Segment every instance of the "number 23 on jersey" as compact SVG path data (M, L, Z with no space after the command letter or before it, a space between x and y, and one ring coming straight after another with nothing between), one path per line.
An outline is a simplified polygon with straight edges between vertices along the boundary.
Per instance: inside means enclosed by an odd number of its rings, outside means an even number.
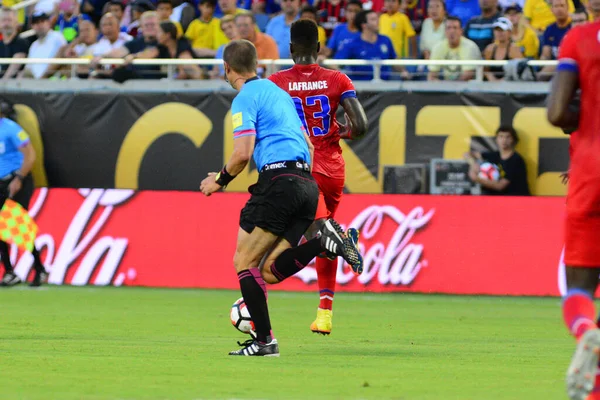
M330 112L331 110L329 98L325 95L315 95L306 97L304 105L300 97L292 97L296 107L297 112L307 132L313 136L323 136L329 133L331 125L331 119ZM320 126L313 126L309 129L307 122L306 115L304 107L313 107L317 105L317 111L313 112L311 121L316 125L322 125L322 129Z

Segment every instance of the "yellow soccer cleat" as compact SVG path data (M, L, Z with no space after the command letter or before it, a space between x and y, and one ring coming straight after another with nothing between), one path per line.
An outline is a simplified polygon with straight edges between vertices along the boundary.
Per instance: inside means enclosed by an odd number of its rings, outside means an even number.
M310 328L312 332L324 335L330 335L332 328L332 310L318 308L317 312L317 316L316 320L312 323Z

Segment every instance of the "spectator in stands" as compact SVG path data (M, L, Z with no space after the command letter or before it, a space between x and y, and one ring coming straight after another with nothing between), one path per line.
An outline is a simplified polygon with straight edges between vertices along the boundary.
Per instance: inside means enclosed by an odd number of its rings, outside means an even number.
M463 36L463 31L461 25L461 20L457 17L451 16L446 19L445 26L446 39L434 46L431 53L431 60L481 60L481 53L476 43ZM475 76L475 66L429 66L428 80L432 81L440 79L440 70L444 80L452 80L465 81L472 80Z
M552 0L552 12L556 21L547 27L543 36L543 44L541 58L543 60L556 60L558 55L559 46L563 38L571 28L571 22L569 13L567 0ZM550 80L555 70L555 66L544 66L539 75L540 80Z
M254 16L249 13L244 13L236 16L235 21L238 33L241 39L248 40L253 43L256 48L258 57L259 60L272 59L280 59L277 45L274 39L268 35L257 31ZM258 72L259 76L263 76L266 68L266 65L258 65Z
M134 39L128 42L122 47L116 48L104 56L106 58L123 58L128 57L128 62L136 58L138 54L149 48L156 48L158 45L157 38L159 27L159 20L155 11L147 11L140 18L140 26L142 30L142 36ZM135 77L138 78L155 78L161 75L159 65L133 65L115 70L112 75L116 80L121 81ZM93 66L97 66L98 56L94 61Z
M539 45L540 47L539 39L533 29L529 27L522 13L522 9L517 5L511 5L504 10L504 15L513 24L512 37L511 35L512 40L520 49L524 56L524 57L532 59L537 59L539 55Z
M276 41L278 48L280 58L285 59L291 58L290 51L290 30L291 24L299 18L300 8L300 0L281 0L282 14L276 16L271 19L266 28L266 34L272 37Z
M322 50L325 48L327 39L325 29L319 25L318 16L318 12L314 7L310 6L306 6L302 8L300 17L303 19L309 19L313 21L317 24L318 30L318 40ZM339 26L344 26L343 24Z
M234 16L228 15L221 19L221 29L224 33L228 41L238 39L238 34L236 26ZM210 77L213 79L219 78L223 79L224 75L224 69L222 65L215 65L210 73ZM219 47L216 53L215 59L223 59L223 52L226 45L224 44Z
M332 34L333 30L339 25L346 22L344 12L346 5L346 0L315 0L312 5L319 10L319 20L320 24L325 30L328 37Z
M62 47L66 44L66 40L62 34L51 30L51 23L48 15L44 13L34 13L32 16L32 27L37 36L37 40L33 42L29 50L28 58L54 58ZM46 78L52 75L58 66L46 64L28 64L18 76L25 77L32 77L36 79Z
M406 14L409 19L413 28L418 35L421 31L423 22L427 16L428 0L402 0L401 11L402 13Z
M246 14L249 12L248 11L242 8L238 8L236 0L218 0L218 4L222 12L223 16L227 15L231 15L235 16L241 14ZM219 16L221 15L216 14Z
M512 126L500 126L496 132L496 143L498 147L498 151L482 153L474 152L465 154L465 158L470 162L471 166L469 173L469 177L476 183L482 186L483 194L494 195L526 196L530 195L527 179L527 174L525 161L520 154L515 151L515 147L518 142L518 134ZM478 177L479 169L479 163L485 161L496 164L501 171L501 178L497 181L493 181Z
M511 39L512 31L513 27L511 22L505 17L500 17L494 24L494 43L487 46L484 52L484 58L487 60L510 60L523 58L523 55L520 49ZM485 76L488 81L496 81L503 80L504 76L504 68L501 66L486 67Z
M127 64L135 59L152 59L156 58L167 59L192 59L194 54L189 40L183 37L178 39L178 35L176 25L171 21L162 21L160 25L157 38L158 46L154 47L147 47L142 51L136 54L130 54L125 57ZM182 66L177 66L177 73L175 76L176 79L201 79L201 68L197 65L184 65Z
M540 37L543 34L547 27L556 21L556 18L552 10L552 2L549 0L525 0L524 14L530 25ZM572 0L568 0L567 3L568 8L567 15L574 12L575 10L574 4Z
M116 17L119 22L119 26L120 25L124 15L125 7L122 1L120 0L110 0L107 4L106 13L109 13ZM126 27L123 27L123 32L126 32Z
M470 19L476 16L481 14L481 9L479 4L479 0L446 0L446 10L448 15L454 16L458 17L461 21L461 26L466 26Z
M93 56L101 56L108 53L113 50L123 47L129 41L134 40L131 36L124 32L121 32L119 28L119 18L111 13L107 13L102 18L100 22L100 27L102 36L93 49Z
M264 1L260 0L251 0L251 11L254 15L256 20L256 24L261 32L264 32L271 18L271 17L267 12L267 7L268 3ZM276 4L273 0L268 2L272 4ZM280 9L279 5L276 6Z
M388 37L392 42L396 54L398 58L417 58L417 51L416 34L408 17L400 11L400 0L385 0L384 4L387 13L382 14L379 19L379 32L383 35Z
M13 10L9 8L3 8L0 12L0 31L2 35L2 39L0 42L0 58L17 58L21 59L26 58L29 48L29 42L19 37L19 24L17 18L17 13ZM2 79L9 79L14 77L24 68L24 64L6 64L0 66L1 69Z
M343 47L350 42L360 36L360 32L355 23L355 17L362 9L362 4L360 0L349 0L345 9L345 15L347 22L346 24L340 24L334 29L332 34L327 43L327 47L322 48L322 54L327 57L332 57Z
M591 17L588 13L585 8L579 8L572 14L571 15L571 26L574 27L576 26L585 24L589 22Z
M100 22L100 27L102 35L101 39L96 44L91 47L91 55L95 57L101 57L116 49L123 47L128 42L134 39L126 33L120 31L118 18L110 13L106 13L102 18ZM90 78L106 78L112 76L112 67L107 65L97 68L90 67Z
M594 22L596 22L600 21L600 3L596 2L589 2L588 5L588 9L590 16L590 20Z
M155 10L153 4L148 0L135 0L131 5L131 22L128 26L126 32L131 36L135 38L139 36L140 21L141 16L146 12Z
M366 10L358 13L355 19L355 23L361 33L360 36L341 48L335 55L335 59L352 59L375 60L396 59L396 54L391 40L386 36L379 34L379 16L374 11ZM354 80L373 80L373 66L353 66L348 68L350 77ZM391 78L391 68L388 66L381 66L381 79L387 80Z
M423 23L421 32L419 46L420 44L420 51L424 59L430 59L431 51L436 44L444 40L445 36L445 20L447 15L444 0L429 0L428 7L428 13L429 17Z
M78 37L72 41L62 49L58 56L59 58L63 56L68 58L77 57L84 57L89 56L91 59L93 54L92 49L97 42L98 34L98 30L92 21L86 21L81 22L79 27L80 29Z
M474 17L468 22L465 29L466 37L475 42L481 51L482 51L492 42L494 37L493 30L494 30L493 25L501 15L498 9L498 0L479 0L482 12L481 15Z
M17 20L19 28L23 26L25 23L25 12L26 8L22 8L18 10L15 10ZM2 0L0 7L1 8L11 8L19 3L24 0Z
M62 33L67 41L70 42L76 38L79 32L79 26L82 20L91 20L89 16L80 13L80 7L77 0L61 0L59 7L60 13L56 22L54 29Z
M218 48L228 42L227 38L221 29L221 21L213 16L216 5L216 0L200 0L198 7L200 11L200 17L191 22L186 32L186 37L191 41L194 52L197 57L215 57Z
M156 12L157 12L160 22L170 21L173 22L176 27L178 37L183 36L183 29L180 23L176 21L171 21L171 16L173 12L173 5L172 0L157 0Z
M196 8L190 4L187 0L173 0L173 12L170 18L172 21L180 23L184 32L187 31L190 24L196 17ZM193 4L198 4L195 0Z

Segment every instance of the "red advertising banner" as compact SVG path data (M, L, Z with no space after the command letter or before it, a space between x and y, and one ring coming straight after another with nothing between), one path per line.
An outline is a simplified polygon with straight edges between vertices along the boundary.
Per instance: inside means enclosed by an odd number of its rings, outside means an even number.
M508 295L559 295L564 198L538 198L378 195L345 195L336 218L346 227L351 226L361 230L361 249L365 258L365 270L358 278L341 261L338 266L338 291L366 292L409 292ZM50 284L99 285L198 288L239 288L232 263L240 211L249 195L244 194L216 194L208 198L194 192L167 192L91 189L40 189L32 201L31 214L35 217L40 229L36 243L50 272ZM316 290L316 272L312 265L280 285L271 285L271 290ZM21 278L29 273L33 257L13 249L12 259Z

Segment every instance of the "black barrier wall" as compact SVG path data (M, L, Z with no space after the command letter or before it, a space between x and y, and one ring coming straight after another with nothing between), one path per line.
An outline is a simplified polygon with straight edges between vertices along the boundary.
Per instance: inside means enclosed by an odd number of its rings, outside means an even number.
M210 171L218 171L231 153L233 142L229 109L234 93L179 94L94 92L73 94L63 93L25 93L3 94L2 98L18 105L19 121L32 136L39 153L43 151L43 162L35 171L37 186L196 190L202 178ZM369 119L369 133L362 140L342 144L347 164L347 191L358 193L383 193L383 167L416 163L428 163L431 158L459 158L472 146L479 150L494 147L493 134L500 124L513 124L522 138L517 150L526 158L530 186L533 193L540 195L562 195L565 190L558 175L568 168L568 137L559 130L550 126L545 119L544 96L473 93L462 94L444 93L363 93L358 94ZM242 191L256 178L256 171L246 171L227 190Z

